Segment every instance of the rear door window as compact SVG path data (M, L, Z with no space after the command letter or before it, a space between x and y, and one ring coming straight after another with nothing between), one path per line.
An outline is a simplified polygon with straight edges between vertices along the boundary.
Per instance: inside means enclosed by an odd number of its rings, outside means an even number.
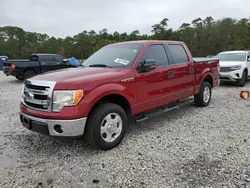
M172 55L174 60L173 64L185 64L189 62L189 59L187 54L183 46L179 44L169 44L168 47Z

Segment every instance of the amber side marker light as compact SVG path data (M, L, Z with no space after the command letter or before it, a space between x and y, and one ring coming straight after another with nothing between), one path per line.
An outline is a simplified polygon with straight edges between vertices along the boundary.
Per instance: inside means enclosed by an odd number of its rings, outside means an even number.
M240 93L241 98L245 99L243 100L248 100L249 98L249 92L247 91L241 91L241 95Z

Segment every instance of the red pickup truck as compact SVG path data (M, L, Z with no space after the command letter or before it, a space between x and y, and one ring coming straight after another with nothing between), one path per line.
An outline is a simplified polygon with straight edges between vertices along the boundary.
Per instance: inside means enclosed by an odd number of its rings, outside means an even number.
M211 101L212 88L219 86L219 60L212 58L193 58L185 43L177 41L131 41L107 45L92 55L84 62L82 67L71 69L65 69L42 74L25 80L22 91L22 101L20 105L20 118L23 126L30 130L56 137L76 137L83 136L89 140L92 145L99 149L106 150L116 147L123 139L129 124L133 122L140 122L148 119L154 115L172 110L193 102L198 106L203 107L207 106Z

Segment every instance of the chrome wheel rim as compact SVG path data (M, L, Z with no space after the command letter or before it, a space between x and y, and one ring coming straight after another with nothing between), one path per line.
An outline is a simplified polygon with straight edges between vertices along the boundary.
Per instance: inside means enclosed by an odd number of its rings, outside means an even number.
M205 87L203 94L203 99L206 104L209 100L210 98L210 91L209 87Z
M123 125L121 116L116 113L110 113L104 118L101 124L101 126L100 133L103 140L109 143L114 142L120 135L121 134Z

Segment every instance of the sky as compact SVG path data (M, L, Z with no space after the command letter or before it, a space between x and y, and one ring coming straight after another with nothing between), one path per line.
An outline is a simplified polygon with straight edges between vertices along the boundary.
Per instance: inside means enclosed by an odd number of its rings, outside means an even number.
M165 18L169 18L169 28L178 29L182 23L190 23L195 19L199 17L203 19L211 15L215 20L227 17L232 17L238 19L245 18L249 18L250 14L249 4L249 0L0 0L0 26L15 26L20 27L26 31L45 33L51 36L60 37L73 36L85 30L89 31L94 30L97 32L105 28L112 33L115 31L129 33L135 30L139 30L141 34L150 34L152 25L158 23Z

